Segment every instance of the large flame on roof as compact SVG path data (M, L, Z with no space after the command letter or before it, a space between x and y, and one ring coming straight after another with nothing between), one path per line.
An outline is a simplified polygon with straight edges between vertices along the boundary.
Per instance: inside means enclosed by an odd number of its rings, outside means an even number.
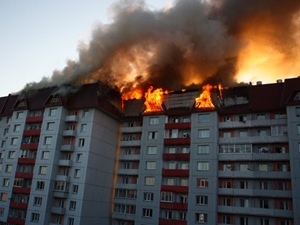
M211 90L213 87L212 85L208 84L202 87L203 92L200 95L200 96L195 99L195 107L198 108L215 108L215 107L212 101L211 96Z
M146 109L145 110L144 112L153 112L162 111L163 96L164 94L168 94L168 91L163 91L163 89L162 88L158 88L154 90L153 86L150 86L145 94L145 100L144 104Z
M137 99L141 99L143 96L143 91L140 89L134 89L136 90L132 90L123 94L122 97L123 100Z

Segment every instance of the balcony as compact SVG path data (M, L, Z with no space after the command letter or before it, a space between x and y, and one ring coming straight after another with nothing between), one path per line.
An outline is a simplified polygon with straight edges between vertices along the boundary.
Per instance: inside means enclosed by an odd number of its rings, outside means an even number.
M163 160L189 160L190 158L190 154L188 153L163 153Z
M33 178L33 173L27 172L16 172L15 174L15 178L18 178L31 179Z
M293 216L293 211L291 210L282 210L267 208L269 209L263 208L250 207L228 206L218 206L218 213L235 214L240 214L257 216L274 217L292 218Z
M70 182L70 176L64 175L56 175L56 181L61 181Z
M187 225L187 221L181 220L167 219L163 218L159 218L159 225Z
M185 122L187 123L166 123L165 125L165 129L168 130L176 129L183 130L187 130L191 128L191 123L189 122Z
M121 220L134 221L135 219L135 214L123 213L113 212L112 214L112 218ZM134 224L133 222L132 224Z
M118 174L135 175L139 174L138 173L138 169L125 169L121 168L119 169L118 170Z
M28 204L26 203L15 202L11 201L9 207L12 208L20 209L27 210L28 206Z
M124 147L131 146L140 146L141 144L141 140L133 140L129 141L120 141L120 146Z
M129 189L137 189L138 187L138 185L137 184L133 184L127 183L129 184L120 183L116 183L116 187L114 188Z
M68 115L67 117L66 115L65 122L78 122L78 116L74 115Z
M76 135L76 131L74 130L64 130L63 132L63 136L66 137L75 137Z
M121 127L121 133L141 133L142 131L142 126L137 127L137 126L135 127Z
M37 150L38 148L38 143L24 143L22 144L21 145L21 149L32 150Z
M190 143L190 138L188 137L184 138L165 138L164 141L164 145L189 145Z
M23 133L24 136L40 136L41 132L41 130L24 130Z
M186 203L170 202L160 202L160 208L165 209L180 210L186 211L188 208L188 204Z
M58 166L71 167L72 165L72 160L68 160L60 159L58 163Z
M141 158L140 154L126 154L128 155L124 154L120 154L119 156L119 160L140 160L140 156Z
M18 218L8 217L7 219L7 223L15 224L20 225L25 225L25 221L27 220L20 218Z
M72 151L73 152L75 148L75 146L70 144L65 144L67 145L61 145L61 149L59 150L64 151Z
M21 187L13 187L13 193L24 194L28 194L29 196L31 188Z
M162 172L162 176L169 176L184 177L188 177L189 175L189 170L187 169L163 169Z
M286 135L283 135L279 136L257 136L239 137L220 137L219 140L219 144L230 144L234 143L237 144L254 143L252 144L259 143L279 143L288 142L288 136Z
M182 186L166 185L162 185L161 187L161 191L169 192L182 193L188 193L188 188L189 190L188 186Z
M43 120L43 116L30 116L26 118L26 123L41 123Z
M55 214L64 215L66 212L66 208L58 207L52 207L51 209L51 213Z
M18 164L27 164L34 165L36 160L35 158L18 158Z
M263 190L259 189L244 189L234 188L236 189L230 188L218 188L218 195L226 195L243 196L247 196L264 197L283 198L292 198L292 193L291 191L283 190L277 190L267 189Z
M54 190L53 193L53 197L60 198L67 198L68 196L68 192L66 191L60 191Z
M240 178L256 178L275 179L288 179L291 177L290 172L272 171L266 171L268 172L260 171L218 171L218 176L221 177Z
M243 160L258 161L260 160L265 161L274 161L289 160L289 154L287 153L259 153L261 154L255 153L246 153L242 154L236 153L229 153L225 154L221 153L223 154L219 154L219 160L230 161L239 161L237 160L245 161Z

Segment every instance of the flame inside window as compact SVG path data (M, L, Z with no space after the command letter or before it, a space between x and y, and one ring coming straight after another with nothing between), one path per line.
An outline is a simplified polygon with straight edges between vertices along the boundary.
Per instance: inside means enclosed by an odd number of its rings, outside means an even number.
M150 86L145 94L145 100L144 104L146 109L145 108L145 112L149 112L160 111L164 110L162 108L163 98L163 94L167 94L169 92L165 91L165 93L162 88L160 88L153 90L153 88L154 87Z
M203 92L200 95L200 96L195 99L195 107L198 108L215 108L215 107L212 101L211 96L211 90L213 87L212 85L208 84L202 87Z

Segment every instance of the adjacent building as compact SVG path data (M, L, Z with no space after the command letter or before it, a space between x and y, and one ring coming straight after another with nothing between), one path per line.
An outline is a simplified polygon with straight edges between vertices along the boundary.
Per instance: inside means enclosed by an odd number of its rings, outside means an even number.
M78 90L73 90L54 87L0 98L0 224L38 224L91 225L95 224L124 225L194 225L198 224L237 225L299 225L300 192L296 189L300 186L300 114L300 77L265 85L261 84L230 87L223 89L213 89L211 95L214 107L198 108L194 101L202 91L197 89L174 92L165 95L161 109L144 113L144 99L121 101L120 93L101 83L85 85Z

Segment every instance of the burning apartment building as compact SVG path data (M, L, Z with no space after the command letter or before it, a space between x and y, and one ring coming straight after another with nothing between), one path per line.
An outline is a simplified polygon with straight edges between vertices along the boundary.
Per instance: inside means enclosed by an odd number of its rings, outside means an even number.
M126 100L115 90L106 85L99 83L84 85L75 92L66 94L58 87L46 88L30 92L25 92L0 98L0 135L1 175L0 224L50 224L82 225L87 224L137 225L148 224L159 225L223 224L242 225L253 224L286 225L298 224L300 220L298 210L300 206L299 196L300 126L300 77L269 84L246 85L224 88L208 85L198 88L167 92L159 89L150 88L146 94Z
M0 225L58 224L63 225L188 225L196 224L241 225L300 225L300 193L297 189L300 185L300 78L293 78L299 71L299 23L300 1L256 0L226 0L222 1L178 0L173 6L160 11L148 10L143 1L121 1L113 7L115 13L113 24L96 27L89 44L79 46L79 61L69 60L63 71L55 71L50 78L43 78L40 82L28 84L21 92L0 98ZM287 79L268 84L249 84L240 82L270 75L284 74Z

